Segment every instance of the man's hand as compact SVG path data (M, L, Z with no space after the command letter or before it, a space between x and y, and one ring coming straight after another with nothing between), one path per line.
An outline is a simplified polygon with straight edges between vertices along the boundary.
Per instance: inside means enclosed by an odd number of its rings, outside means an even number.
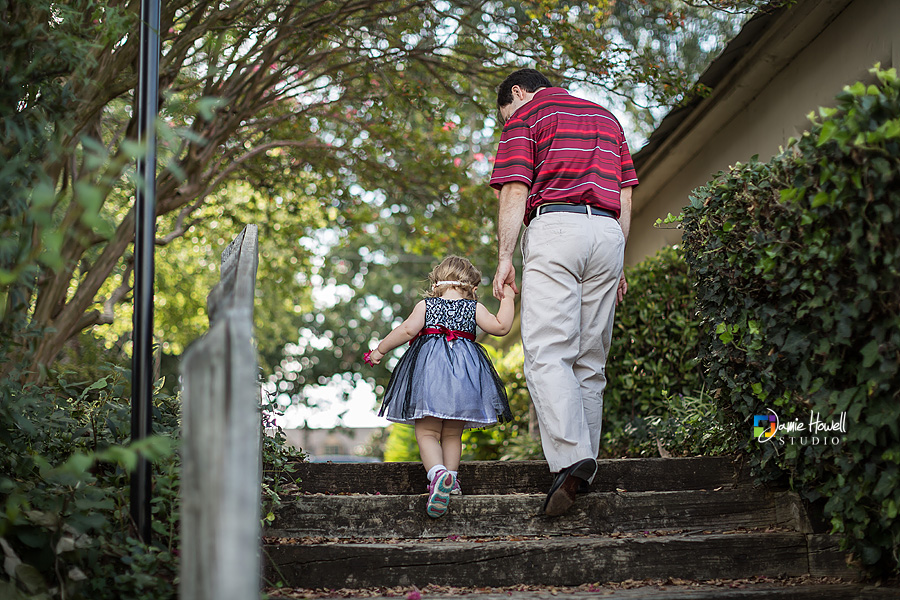
M493 282L493 294L496 299L501 300L504 298L504 286L508 284L517 295L519 292L515 282L515 269L511 260L501 260L498 265Z
M627 292L628 287L624 272L623 270L618 286L617 291L616 302L617 306L623 299Z
M518 289L515 283L515 270L512 262L512 258L518 236L522 226L529 189L523 182L514 181L503 185L499 195L498 226L498 265L493 284L493 294L498 300L502 300L504 296L503 286L508 283L518 294Z

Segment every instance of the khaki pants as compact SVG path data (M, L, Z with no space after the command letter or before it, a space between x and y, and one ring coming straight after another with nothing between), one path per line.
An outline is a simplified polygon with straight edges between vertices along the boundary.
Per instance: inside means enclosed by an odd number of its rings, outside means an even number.
M557 472L584 458L596 458L599 452L604 389L606 385L605 367L611 341L617 287L623 267L625 239L618 220L604 216L555 212L541 215L531 221L523 235L522 248L524 258L521 320L527 384L537 413L544 453L552 472Z

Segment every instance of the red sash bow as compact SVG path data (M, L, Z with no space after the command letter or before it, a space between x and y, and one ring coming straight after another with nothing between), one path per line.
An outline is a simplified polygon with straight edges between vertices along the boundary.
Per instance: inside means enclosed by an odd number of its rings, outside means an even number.
M435 327L427 327L422 329L410 343L419 337L424 335L435 334L445 335L448 341L452 341L458 338L467 339L474 342L476 338L474 334L456 330L452 330L442 325Z

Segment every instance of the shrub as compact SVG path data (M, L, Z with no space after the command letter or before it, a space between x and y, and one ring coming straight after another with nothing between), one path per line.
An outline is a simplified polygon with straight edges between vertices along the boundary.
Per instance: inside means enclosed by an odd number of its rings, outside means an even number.
M839 444L799 444L795 438L780 436L781 443L760 443L748 435L745 447L757 472L768 478L782 471L808 500L825 499L824 509L836 532L842 533L858 558L876 570L898 570L900 487L900 190L900 83L895 70L874 70L878 85L855 84L839 94L835 108L820 109L820 118L811 115L812 128L771 161L739 164L695 192L684 214L685 244L697 287L703 341L700 353L706 372L706 383L724 411L749 435L753 415L765 415L770 406L780 419L807 422L816 414L822 422L835 421L845 412L848 427Z
M418 449L413 426L398 423L394 423L389 426L389 431L384 453L384 462L411 462L420 460Z
M523 372L524 353L520 342L503 353L491 347L486 348L493 364L505 386L513 420L505 423L482 429L472 429L463 434L463 460L489 460L534 458L534 452L540 447L530 442L529 431L529 406L530 400ZM540 453L537 458L543 457Z
M176 449L180 436L180 399L162 392L163 380L157 382L153 403L154 437L130 444L130 388L127 369L113 365L89 368L97 381L72 380L73 372L57 373L53 385L21 385L14 370L10 379L0 378L0 548L6 559L0 574L0 598L138 599L159 600L177 598L180 459ZM268 468L262 485L264 522L274 518L271 512L296 478L290 477L294 462L305 459L305 454L290 451L282 431L274 427L274 434L263 439L263 459ZM153 539L149 545L136 539L130 515L130 473L140 453L153 462L151 511ZM267 407L263 411L273 427Z
M607 367L608 385L604 395L604 431L600 456L613 457L658 454L656 440L660 434L656 430L662 422L681 419L683 415L669 409L677 406L669 400L685 397L697 397L702 387L702 372L697 360L698 342L693 293L682 248L668 247L625 271L630 291L617 307L613 337ZM679 441L668 448L673 454L684 455L698 454L706 450ZM676 442L674 437L666 442Z
M629 449L631 454L675 456L711 456L732 454L739 449L739 439L732 422L723 418L715 401L703 389L697 393L689 395L679 394L671 396L666 400L664 408L656 407L650 417L636 419L626 424L624 433L631 438Z
M175 598L174 578L177 572L177 486L178 456L173 452L180 405L173 398L157 394L154 402L155 436L127 446L129 429L128 381L122 370L110 367L103 377L93 382L71 382L61 373L53 386L21 385L17 377L0 379L0 540L6 560L0 576L0 596L7 598ZM144 544L134 539L129 511L129 473L140 453L154 462L153 545Z

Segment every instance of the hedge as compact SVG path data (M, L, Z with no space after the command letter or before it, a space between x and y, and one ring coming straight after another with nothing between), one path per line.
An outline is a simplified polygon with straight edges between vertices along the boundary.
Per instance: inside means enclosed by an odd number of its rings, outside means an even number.
M694 305L694 296L682 248L668 247L625 271L630 291L617 307L612 342L607 363L608 384L604 394L603 439L601 445L601 457L659 455L656 438L668 441L666 450L676 455L690 455L712 450L667 434L676 427L666 427L667 422L691 420L680 408L684 398L702 398L703 373L696 358L699 350Z
M821 502L835 532L844 535L846 547L875 572L897 572L900 525L896 518L900 501L900 85L895 68L887 71L875 67L878 85L854 84L837 96L835 106L810 115L811 128L770 161L736 165L695 191L683 216L685 248L696 286L702 342L700 349L706 383L724 412L732 417L746 434L745 447L755 471L765 478L783 473L806 499ZM780 430L771 441L753 432L754 416L775 414L782 425L797 421L807 429L790 434ZM840 425L842 413L846 421L845 431L820 432L817 444L808 428L811 420Z

